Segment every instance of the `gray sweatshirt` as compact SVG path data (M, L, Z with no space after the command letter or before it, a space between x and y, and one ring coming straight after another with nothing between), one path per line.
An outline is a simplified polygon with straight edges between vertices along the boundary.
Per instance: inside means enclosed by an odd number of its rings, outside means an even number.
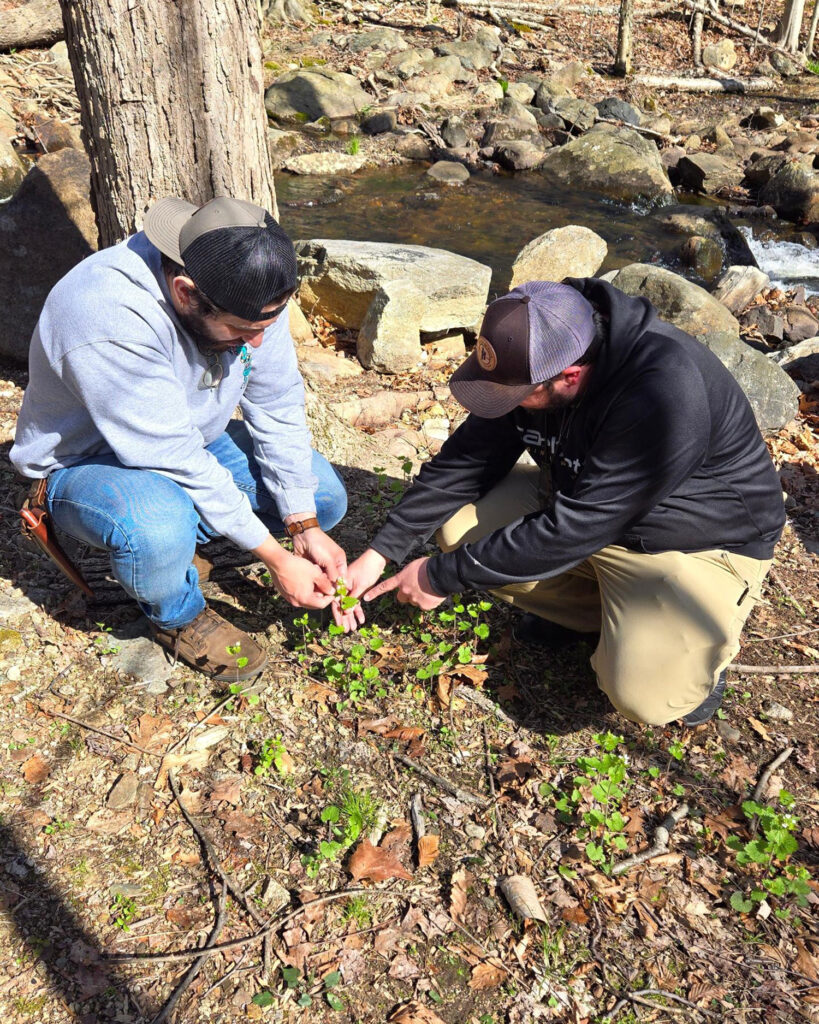
M180 325L171 303L157 250L141 232L121 243L89 256L63 277L49 294L30 345L30 382L24 396L11 461L22 475L37 479L96 455L113 453L123 465L155 471L175 481L188 493L206 524L244 549L258 547L268 532L229 473L205 447L224 431L237 405L241 408L266 487L282 515L315 511L316 480L311 471L311 441L304 414L304 390L285 313L265 331L262 346L221 354L224 377L217 388L199 389L209 360Z

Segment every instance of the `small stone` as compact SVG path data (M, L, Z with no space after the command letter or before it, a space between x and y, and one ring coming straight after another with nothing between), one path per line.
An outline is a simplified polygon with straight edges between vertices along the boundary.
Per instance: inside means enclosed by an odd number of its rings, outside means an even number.
M166 681L175 669L161 648L147 637L138 637L133 639L111 641L112 645L119 647L110 664L114 670L142 685L161 684L163 693Z
M467 168L461 164L450 161L438 161L429 168L426 173L432 178L445 184L460 185L469 180L470 174Z
M21 676L21 668L17 665L12 665L6 672L6 678L10 681L16 682L20 680Z
M484 827L472 822L467 822L464 827L465 834L471 838L484 839L486 836L486 830Z
M763 709L768 718L780 721L791 721L795 714L789 709L775 701L770 701L765 704Z
M133 804L136 798L139 782L137 776L131 772L126 772L116 781L107 798L107 807L113 811L121 811Z
M741 733L728 722L724 720L718 720L716 726L718 734L726 741L732 743L736 743L740 741L741 737Z
M394 111L379 111L372 114L363 120L361 124L362 131L370 135L382 134L388 132L394 131L397 125L397 119Z
M269 912L274 913L286 906L290 903L291 897L287 889L271 878L268 878L262 889L261 896Z

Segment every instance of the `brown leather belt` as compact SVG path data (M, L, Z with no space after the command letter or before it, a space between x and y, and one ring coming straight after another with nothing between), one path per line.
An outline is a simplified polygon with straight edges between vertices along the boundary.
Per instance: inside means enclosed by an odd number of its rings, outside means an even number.
M94 597L93 591L68 557L54 536L46 506L47 488L47 477L33 481L27 497L19 513L21 520L21 528L23 535L38 546L58 567L65 575L89 597Z

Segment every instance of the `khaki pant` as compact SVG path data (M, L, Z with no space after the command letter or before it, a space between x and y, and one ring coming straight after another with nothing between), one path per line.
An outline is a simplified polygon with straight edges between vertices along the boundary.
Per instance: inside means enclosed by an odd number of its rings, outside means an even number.
M761 585L771 563L719 550L708 550L690 554L672 551L655 554L639 553L614 545L604 548L574 568L555 578L506 586L491 593L515 606L577 631L600 631L600 642L590 661L601 687L618 711L631 720L659 726L681 717L698 707L710 692L719 674L738 653L741 629L760 593ZM464 506L439 530L438 541L445 552L477 539L543 506L538 490L539 472L535 467L518 467L509 476L475 504Z

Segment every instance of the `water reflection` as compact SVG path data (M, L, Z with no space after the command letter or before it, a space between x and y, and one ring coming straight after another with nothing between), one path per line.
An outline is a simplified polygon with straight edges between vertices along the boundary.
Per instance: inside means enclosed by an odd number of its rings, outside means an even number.
M679 249L685 238L663 229L645 210L638 210L586 193L570 190L540 174L506 175L478 172L463 187L440 186L425 175L423 165L409 165L330 179L279 174L276 182L283 227L295 238L327 238L395 242L443 248L478 260L493 269L492 292L501 293L508 287L513 259L524 245L547 230L576 223L594 230L606 240L610 250L601 273L633 262L658 263L680 271ZM787 263L796 256L792 251L777 272L777 279L788 284ZM800 264L817 259L817 254L797 245ZM680 201L713 206L712 200L680 196ZM753 234L771 230L770 222L748 226ZM763 255L769 257L776 249L769 244Z

